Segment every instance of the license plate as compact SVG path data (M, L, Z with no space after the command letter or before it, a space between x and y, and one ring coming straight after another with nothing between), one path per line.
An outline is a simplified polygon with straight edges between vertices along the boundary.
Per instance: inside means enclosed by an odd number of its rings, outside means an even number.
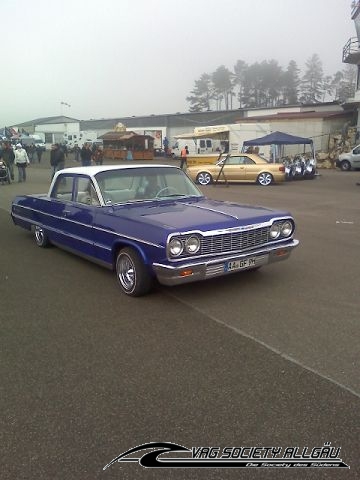
M232 271L245 269L253 267L257 266L256 265L256 257L251 257L253 258L249 258L238 260L226 262L224 266L224 271L230 272Z

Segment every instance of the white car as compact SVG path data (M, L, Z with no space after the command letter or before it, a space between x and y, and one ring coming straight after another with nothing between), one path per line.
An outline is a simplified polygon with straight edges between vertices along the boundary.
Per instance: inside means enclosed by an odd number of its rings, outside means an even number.
M345 171L349 171L352 169L360 169L360 145L355 146L350 152L339 154L339 158L336 162L336 166L342 170Z

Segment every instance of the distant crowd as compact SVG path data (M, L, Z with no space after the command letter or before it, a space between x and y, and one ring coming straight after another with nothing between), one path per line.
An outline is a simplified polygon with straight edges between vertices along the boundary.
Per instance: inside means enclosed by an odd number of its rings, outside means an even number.
M43 147L40 147L33 144L23 146L20 142L14 145L9 141L1 141L0 148L0 162L6 167L9 178L14 182L14 168L17 167L18 171L18 182L26 182L26 169L28 165L36 162L40 163L44 151ZM81 149L77 144L73 150L76 162L81 162L81 166L99 165L103 165L103 150L101 145L85 143ZM69 151L65 144L56 143L51 146L50 157L50 164L52 168L52 178L58 170L65 168L65 160L68 156Z
M80 162L82 166L89 166L93 164L98 165L103 165L103 151L102 146L97 145L89 143L85 143L81 149L78 145L75 145L73 150L75 157L75 161ZM68 155L68 151L66 145L56 144L52 145L50 155L50 163L53 168L53 175L58 171L65 167L65 159Z

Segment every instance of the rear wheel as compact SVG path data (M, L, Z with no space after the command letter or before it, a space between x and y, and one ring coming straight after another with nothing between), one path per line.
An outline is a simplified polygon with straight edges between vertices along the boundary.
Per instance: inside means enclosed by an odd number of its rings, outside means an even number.
M340 167L342 171L350 171L351 169L351 165L349 161L347 160L343 160L341 163Z
M37 225L35 226L34 227L34 231L35 241L38 246L43 248L47 247L50 243L48 236L43 228Z
M147 294L151 289L153 285L153 280L146 268L139 254L133 248L126 247L119 252L116 262L116 269L117 279L122 290L127 295L137 297Z
M264 186L268 186L269 185L273 182L273 178L271 174L267 172L264 172L258 175L257 181L260 185Z
M201 172L197 175L196 179L197 183L198 183L202 185L207 185L211 184L213 180L211 175L207 172Z

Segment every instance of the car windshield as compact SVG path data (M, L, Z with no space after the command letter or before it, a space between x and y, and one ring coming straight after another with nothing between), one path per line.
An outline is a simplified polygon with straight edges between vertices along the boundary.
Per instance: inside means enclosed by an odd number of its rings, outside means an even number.
M202 197L203 195L185 173L177 168L161 167L141 167L134 168L104 171L95 176L105 203L109 204L129 202L129 201L156 200L172 197Z

